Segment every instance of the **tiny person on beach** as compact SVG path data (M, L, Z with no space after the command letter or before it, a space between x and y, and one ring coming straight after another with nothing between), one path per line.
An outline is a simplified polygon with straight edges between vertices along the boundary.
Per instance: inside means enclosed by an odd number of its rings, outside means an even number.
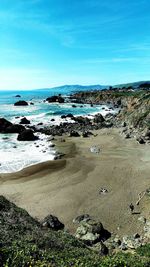
M131 212L132 215L134 210L134 205L131 203L129 206L129 208Z

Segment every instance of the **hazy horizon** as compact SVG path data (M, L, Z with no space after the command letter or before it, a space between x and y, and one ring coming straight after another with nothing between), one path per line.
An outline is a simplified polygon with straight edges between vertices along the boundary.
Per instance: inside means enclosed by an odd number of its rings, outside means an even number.
M150 26L149 14L150 2L147 0L130 1L110 0L106 0L102 2L98 0L83 0L79 1L57 0L19 0L9 1L1 0L0 11L0 24L1 28L0 37L0 90L14 90L50 88L67 84L72 84L91 85L95 84L106 85L113 85L145 80L149 80L150 44L149 28Z

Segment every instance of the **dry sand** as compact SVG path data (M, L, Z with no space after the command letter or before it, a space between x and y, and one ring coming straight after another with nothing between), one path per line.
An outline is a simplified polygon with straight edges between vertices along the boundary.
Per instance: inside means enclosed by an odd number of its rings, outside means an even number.
M142 213L131 215L128 206L132 201L134 205L138 198L138 193L150 187L150 145L139 145L134 139L126 140L120 135L118 129L106 129L95 132L98 134L96 137L92 136L89 138L65 138L67 142L60 142L58 137L56 143L59 151L63 152L67 155L63 159L39 164L25 169L17 173L11 174L0 174L0 193L19 206L26 209L32 216L41 219L50 214L56 215L61 220L65 223L66 227L72 231L75 229L72 222L73 218L84 213L88 213L101 221L106 229L119 235L140 232L142 228L137 218L142 215L149 217L150 200L146 195L141 201L139 206L135 206L135 211ZM98 154L90 153L90 147L95 145L101 148L101 152ZM100 196L99 191L101 187L107 188L108 193Z

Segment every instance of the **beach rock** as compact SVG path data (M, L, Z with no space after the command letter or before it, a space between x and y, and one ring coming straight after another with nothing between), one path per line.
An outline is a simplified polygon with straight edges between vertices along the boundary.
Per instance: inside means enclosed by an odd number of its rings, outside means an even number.
M19 101L15 103L14 102L14 106L27 106L29 104L25 101L21 100Z
M80 215L73 219L73 223L76 224L78 224L84 221L86 222L91 219L90 215L88 214L82 214L84 215Z
M65 119L66 117L66 115L61 115L61 119Z
M34 103L32 102L30 102L30 105L34 105Z
M137 140L139 144L145 144L145 139L144 141L143 136L142 138L141 136L136 139Z
M142 245L141 240L140 238L134 238L134 236L124 236L123 239L122 243L126 246L127 249L136 249Z
M95 123L103 123L105 121L104 117L100 114L96 114L93 121Z
M33 141L38 140L38 137L34 135L33 131L29 129L26 129L20 133L19 134L17 138L18 141Z
M76 231L75 237L83 241L87 244L91 245L100 241L103 237L104 229L102 223L98 221L98 222L94 220L90 219L92 220L85 221L81 221L79 226Z
M125 139L130 139L131 137L130 133L126 133L125 135Z
M25 130L25 127L21 125L17 124L12 124L11 126L7 127L7 130L6 128L5 133L20 133Z
M64 224L61 222L60 222L58 218L52 215L47 215L49 216L45 217L42 223L42 226L45 227L49 228L56 231L61 230L65 229L64 228Z
M5 119L4 118L0 118L0 133L19 133L25 129L23 126L17 124L13 124Z
M66 118L74 118L73 114L69 113L66 115Z
M76 108L77 106L73 104L72 107L72 108Z
M76 131L71 131L69 135L69 137L79 137L80 136L78 132Z
M11 125L13 124L4 118L0 118L0 131L1 133L5 133L5 131L9 126L13 126Z
M54 145L53 143L48 146L51 148L55 147L55 143Z
M53 102L64 103L65 99L62 97L60 96L62 95L55 96L57 95L49 97L46 99L47 102L52 103Z
M83 133L82 131L82 137L85 138L90 137L88 136L93 135L93 133L88 131L84 131Z
M30 121L25 117L21 119L20 124L30 124Z
M101 241L99 244L99 252L100 256L104 256L108 255L109 251L105 244Z
M14 97L18 98L22 97L18 94Z
M75 117L74 120L79 123L82 124L86 125L90 124L90 119L86 117L78 116L79 117Z

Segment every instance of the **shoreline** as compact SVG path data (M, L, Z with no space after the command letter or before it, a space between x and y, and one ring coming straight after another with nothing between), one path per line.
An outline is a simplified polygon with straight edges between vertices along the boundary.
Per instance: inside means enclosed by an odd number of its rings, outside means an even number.
M150 156L150 152L147 146L140 146L134 139L126 140L119 134L119 129L113 129L103 129L96 131L98 135L86 138L78 137L67 137L63 136L66 142L61 142L62 137L58 137L55 141L56 145L65 156L60 160L44 162L27 168L19 172L11 174L0 174L0 185L1 183L0 193L19 206L26 209L32 216L42 220L46 215L51 214L58 216L65 224L70 231L74 232L74 227L72 220L77 216L86 213L88 213L101 221L107 229L120 235L133 233L135 230L141 231L139 222L136 220L140 215L131 216L127 206L132 202L135 203L139 193L149 187L149 173L150 169L148 160ZM143 216L148 216L148 208L143 207L147 197L145 197L137 208ZM90 147L94 145L100 146L100 153L96 154L90 152ZM99 190L103 187L108 189L108 194L104 195L100 195Z
M105 105L99 105L100 110L96 112L95 111L89 114L77 115L73 115L73 118L60 118L66 115L60 116L59 115L59 120L57 121L58 118L53 117L55 118L55 120L54 125L43 125L42 127L34 124L26 125L24 126L32 130L38 136L39 134L44 135L43 139L39 139L39 141L35 142L34 146L33 142L27 144L30 150L30 145L34 147L36 152L36 153L40 155L37 157L36 155L35 160L36 161L34 164L32 158L30 159L31 163L28 162L30 161L24 162L22 158L22 161L18 158L19 165L16 161L12 161L12 165L10 160L6 162L4 167L0 167L3 171L1 171L1 174L8 173L8 174L12 174L22 170L25 168L39 164L44 162L49 161L48 156L54 159L50 159L50 160L54 160L57 155L55 148L50 150L48 149L48 145L47 141L50 134L47 135L47 128L54 129L55 132L55 127L57 130L57 127L63 128L63 124L67 124L70 128L74 129L74 124L76 123L76 119L81 118L82 116L83 120L93 120L94 118L97 114L101 114L105 117L108 113L116 114L117 110L118 109L111 110L106 104L104 109L103 106ZM12 143L12 151L11 153L10 148L6 154L6 156L4 152L4 158L9 158L12 153L16 153L14 149L18 149L21 154L23 149L26 154L25 148L24 150L23 145L23 143L17 143L16 140L17 136L16 135L15 139L11 137L9 142ZM18 124L21 117L17 118L12 121ZM43 160L41 161L42 160L37 161L36 156L37 158L41 155L41 158L43 154ZM9 139L9 135L5 138ZM42 149L43 145L44 146L46 147ZM10 164L13 167L9 167ZM28 119L28 116L25 117ZM47 159L44 160L44 158L47 158ZM59 132L58 130L58 134L59 136ZM51 135L53 136L53 132ZM68 132L69 135L69 132L71 129ZM74 103L69 103L72 104ZM56 135L57 137L57 132ZM53 147L52 145L51 148ZM59 150L58 153L59 155ZM2 163L3 165L3 160Z

